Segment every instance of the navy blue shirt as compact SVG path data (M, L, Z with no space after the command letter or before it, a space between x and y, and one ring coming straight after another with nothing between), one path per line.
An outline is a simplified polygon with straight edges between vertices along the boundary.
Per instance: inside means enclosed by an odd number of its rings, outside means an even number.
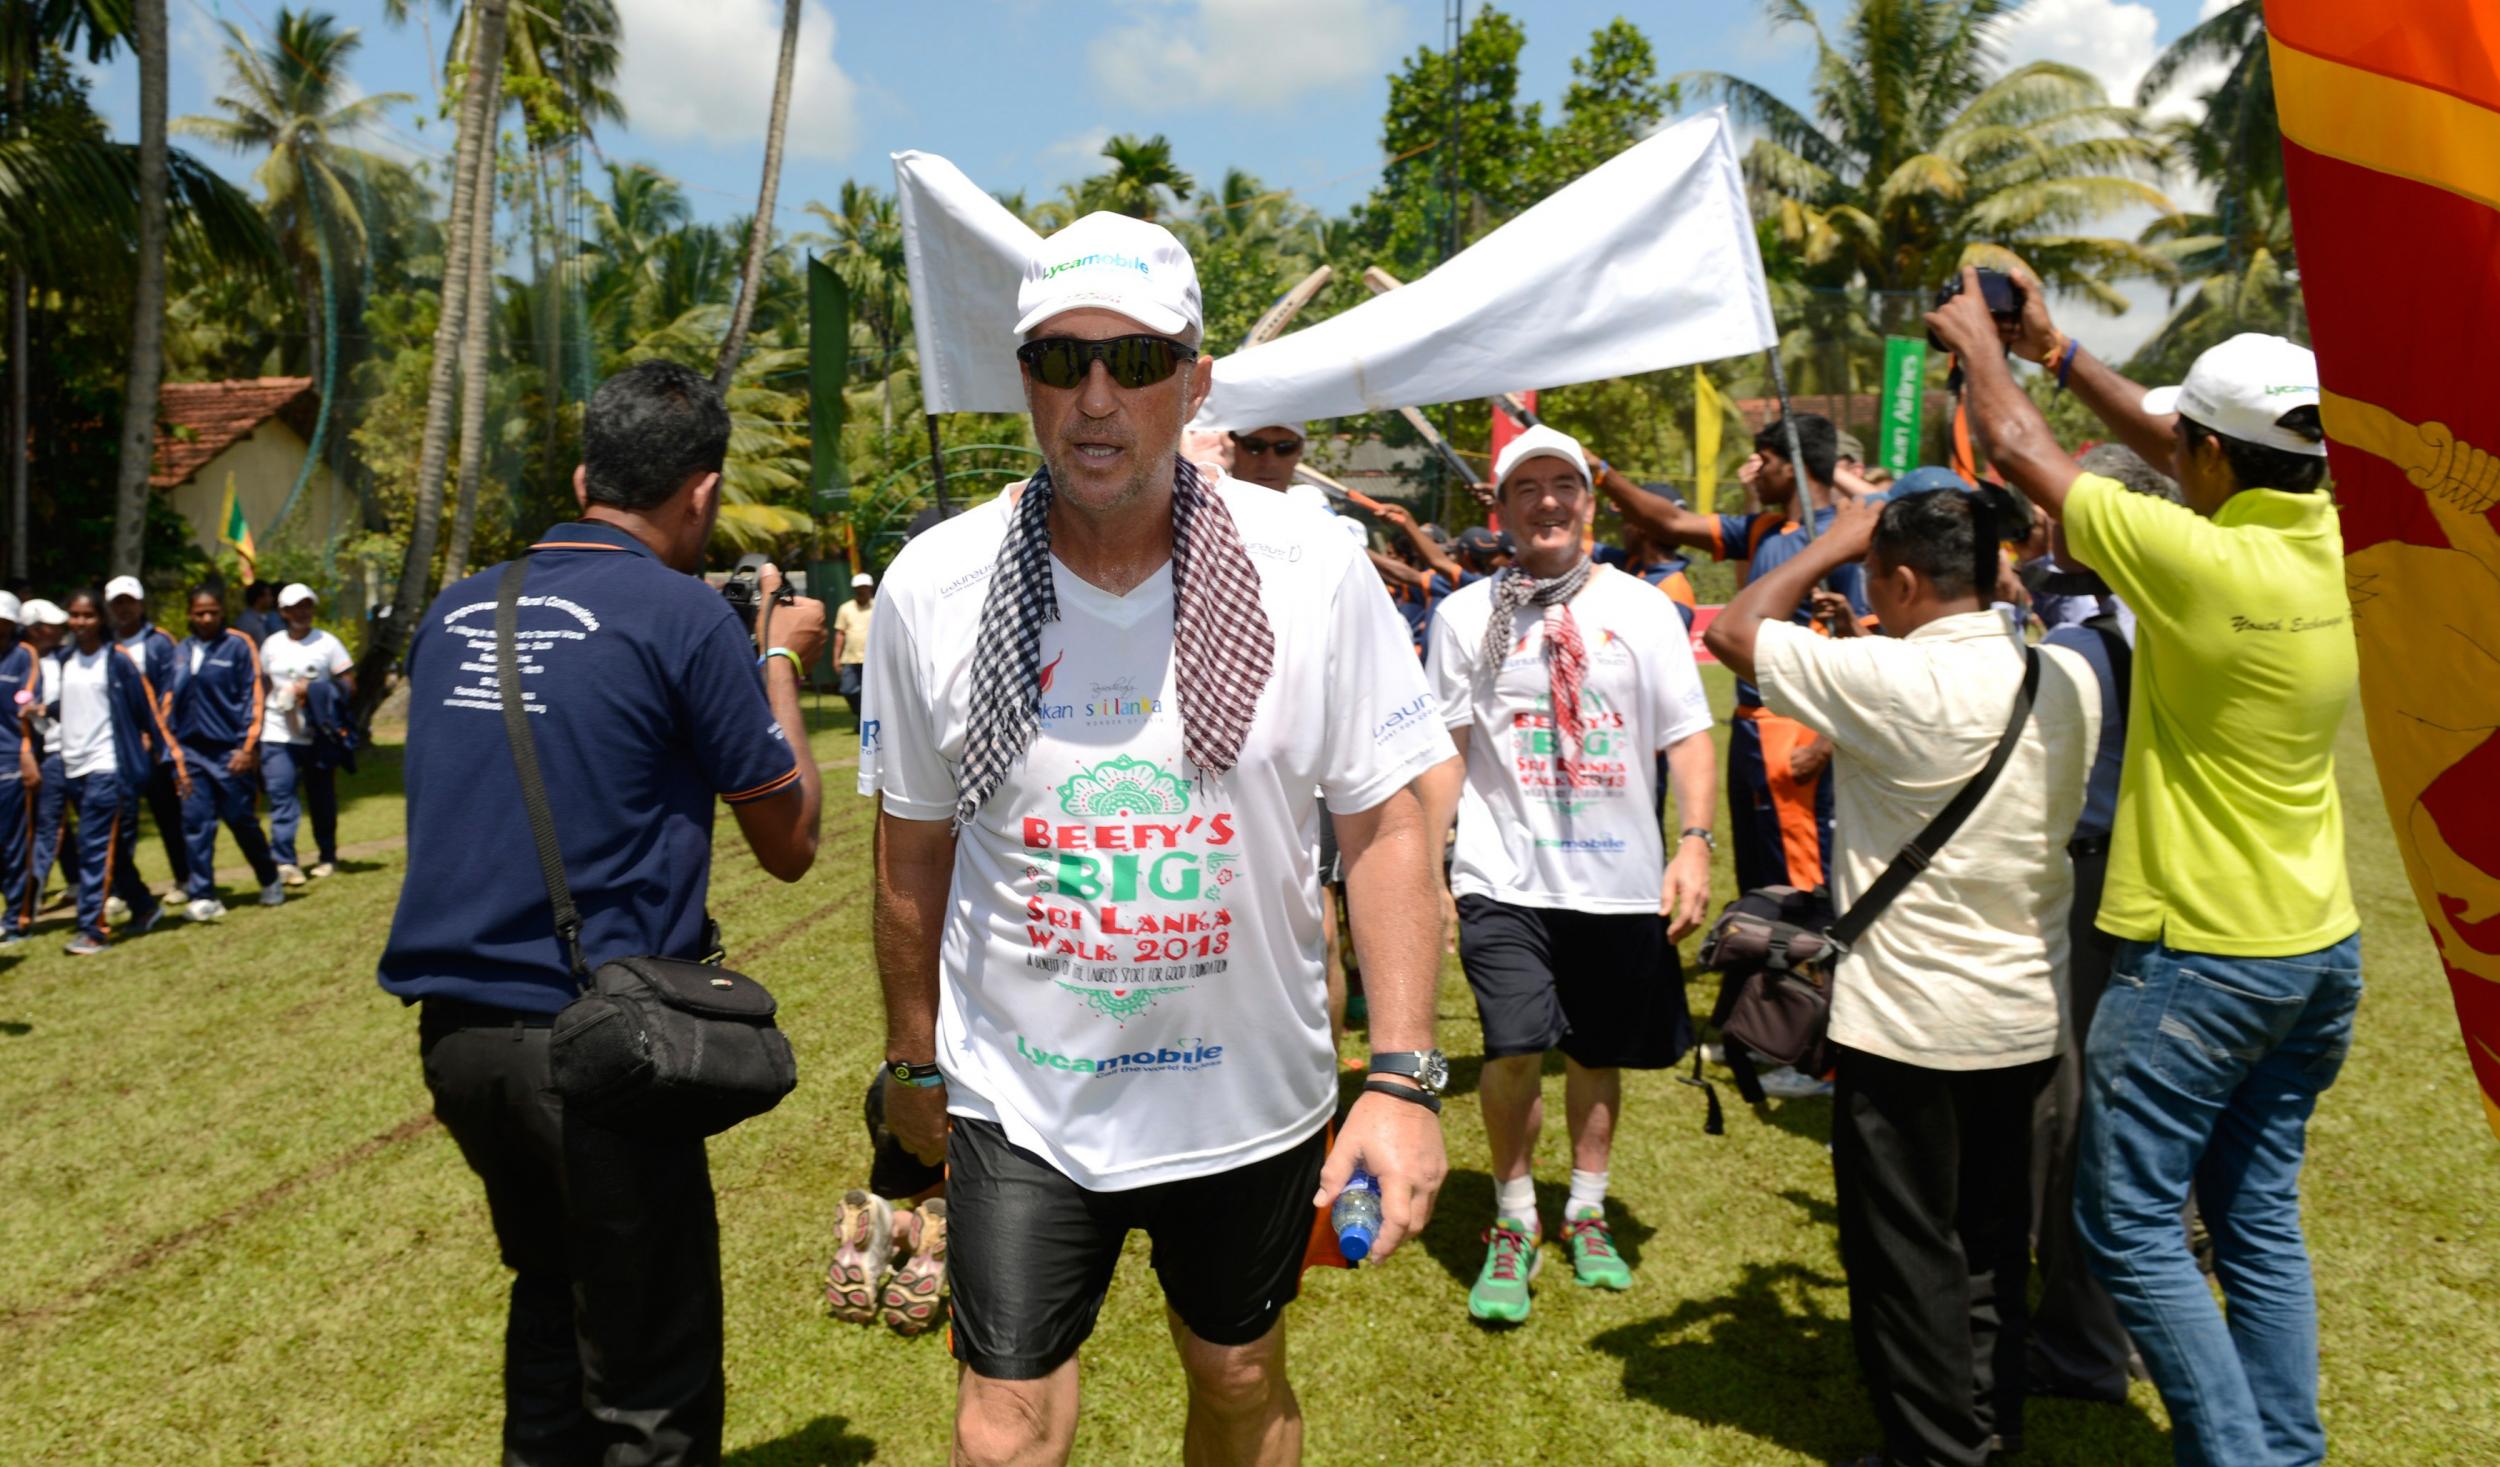
M176 657L174 639L160 628L149 623L128 639L112 634L108 626L108 635L115 644L139 655L141 669L157 700L159 714L170 724L173 700L182 679L182 664ZM154 757L157 763L167 762L172 756L171 740L163 740L156 746Z
M183 674L173 696L172 732L186 746L226 749L256 743L262 726L264 709L261 665L258 647L245 632L229 627L213 639L187 638L176 647L176 660Z
M1746 565L1745 585L1802 554L1809 541L1803 527L1791 519L1786 508L1747 515L1716 515L1716 542L1711 548L1716 559L1743 561ZM1826 579L1829 588L1844 595L1861 618L1871 617L1872 611L1865 595L1863 566L1853 562L1836 567ZM1760 706L1762 700L1754 684L1740 679L1736 686L1736 702L1739 707ZM1816 624L1809 597L1792 610L1790 619L1798 625L1812 627ZM1828 530L1837 509L1827 504L1815 511L1814 529L1818 535Z
M2112 830L2125 749L2129 690L2117 684L2107 645L2098 630L2076 622L2052 629L2044 639L2044 645L2069 649L2083 656L2091 665L2100 689L2102 717L2095 757L2088 776L2085 806L2074 832L2076 839L2107 838Z
M753 643L724 599L700 579L671 570L629 534L599 523L556 525L532 548L519 614L519 656L535 741L590 965L635 954L701 956L716 795L735 803L786 793L801 779L797 758L766 701ZM496 565L443 590L417 627L406 659L412 700L406 753L407 871L378 976L383 988L408 1000L437 995L527 1012L556 1012L577 993L554 922L504 728L495 663Z
M36 659L32 647L23 641L10 639L5 652L0 652L0 782L18 780L21 773L18 755L24 735L20 711L37 703L39 688ZM26 701L20 702L20 694L26 695Z

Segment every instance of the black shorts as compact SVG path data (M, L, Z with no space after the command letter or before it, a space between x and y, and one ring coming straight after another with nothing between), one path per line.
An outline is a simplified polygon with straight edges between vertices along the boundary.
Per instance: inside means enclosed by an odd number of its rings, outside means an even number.
M1598 914L1510 905L1477 894L1457 897L1461 961L1478 1006L1485 1055L1491 1059L1558 1049L1584 1067L1654 1069L1670 1066L1690 1048L1694 1038L1678 953L1666 937L1667 919L1648 913Z
M1344 880L1341 851L1332 816L1323 805L1320 814L1320 839L1318 859L1318 879L1323 888L1340 886Z
M1216 1345L1245 1345L1264 1337L1296 1294L1314 1219L1312 1201L1324 1157L1324 1128L1282 1154L1216 1175L1111 1192L1086 1190L1031 1151L1015 1146L995 1123L958 1116L952 1120L948 1149L949 1271L953 1300L952 1346L955 1357L983 1377L1000 1380L1038 1379L1068 1360L1090 1335L1130 1228L1144 1228L1153 1242L1152 1263L1169 1305L1195 1335Z

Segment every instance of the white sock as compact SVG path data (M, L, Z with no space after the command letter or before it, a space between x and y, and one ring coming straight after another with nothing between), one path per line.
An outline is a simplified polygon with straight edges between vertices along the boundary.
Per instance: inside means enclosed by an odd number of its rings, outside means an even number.
M1531 1234L1535 1232L1537 1221L1533 1175L1524 1173L1518 1177L1496 1182L1496 1218L1510 1218L1523 1223Z
M1608 1185L1609 1175L1607 1171L1585 1171L1575 1168L1570 1171L1569 1193L1566 1208L1566 1216L1576 1215L1582 1208L1595 1208L1602 1211Z

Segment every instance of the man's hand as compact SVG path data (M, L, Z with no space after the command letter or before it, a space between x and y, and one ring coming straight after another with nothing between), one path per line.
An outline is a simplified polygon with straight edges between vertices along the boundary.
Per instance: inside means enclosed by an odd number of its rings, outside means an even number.
M2028 266L2017 261L2008 273L2021 290L2023 301L2018 329L2010 346L2015 355L2054 369L2054 354L2063 351L2065 337L2054 325L2046 299L2046 288Z
M177 763L175 767L175 786L178 797L187 803L192 793L192 782L186 766Z
M1411 512L1401 505L1393 503L1384 503L1378 513L1379 518L1405 529L1412 529L1416 525Z
M1847 561L1861 560L1871 546L1873 536L1884 509L1884 503L1867 498L1845 499L1836 505L1832 522L1817 538L1830 542L1832 549Z
M1826 626L1834 638L1853 638L1865 634L1855 607L1843 593L1817 588L1811 596L1814 617Z
M1660 915L1669 920L1669 941L1679 941L1700 927L1706 918L1710 886L1710 849L1697 839L1682 840L1675 854L1666 866L1661 896Z
M1830 762L1832 749L1829 741L1818 735L1792 748L1788 762L1788 770L1791 781L1800 785L1809 784L1819 776Z
M771 599L785 583L777 566L767 563L758 574L760 601L756 624L757 649L760 656L776 646L788 649L805 669L815 665L825 645L827 634L825 607L821 601L803 597L785 605L775 605Z
M1761 450L1756 450L1741 463L1737 471L1737 481L1750 495L1756 484L1762 471L1765 456Z
M1965 267L1961 273L1962 292L1925 316L1926 323L1946 349L1966 364L1988 358L2001 358L2006 349L1995 320L1987 308L1975 267Z
M1380 1182L1383 1226L1368 1255L1373 1261L1387 1258L1403 1240L1425 1227L1448 1166L1439 1117L1423 1106L1368 1091L1358 1096L1324 1166L1314 1204L1321 1207L1332 1205L1359 1161ZM1407 1083L1396 1077L1382 1077L1389 1084Z
M245 745L237 748L227 759L226 768L231 772L237 774L248 774L257 766L257 747L252 745Z
M937 1165L944 1160L948 1125L946 1085L925 1087L897 1084L890 1075L883 1077L885 1124L903 1146L925 1164Z

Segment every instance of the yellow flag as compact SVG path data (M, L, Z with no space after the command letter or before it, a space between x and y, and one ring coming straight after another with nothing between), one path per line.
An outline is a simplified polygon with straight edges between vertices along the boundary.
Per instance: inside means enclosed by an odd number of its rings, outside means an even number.
M1724 416L1724 400L1697 365L1695 371L1695 390L1696 398L1693 445L1696 464L1695 509L1702 514L1715 513L1715 493L1721 432Z
M240 506L234 473L230 471L226 482L221 517L220 540L236 549L241 562L243 579L247 586L254 581L256 570L256 549L248 521Z

